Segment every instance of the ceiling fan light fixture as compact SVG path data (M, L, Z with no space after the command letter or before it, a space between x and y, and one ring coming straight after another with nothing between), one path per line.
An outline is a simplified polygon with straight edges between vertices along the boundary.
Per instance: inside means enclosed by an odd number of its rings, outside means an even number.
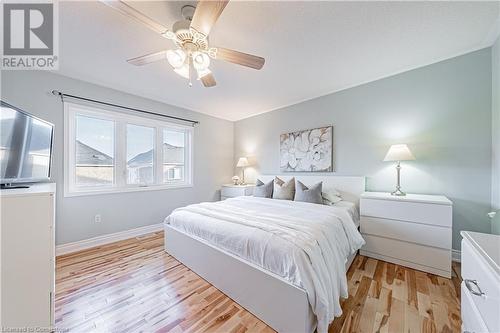
M210 57L214 59L218 58L217 57L217 48L213 47L212 47L210 48L209 48L207 52Z
M197 70L198 80L199 80L205 76L209 74L211 74L211 70L207 68L203 69L197 69L196 72Z
M195 69L200 70L207 69L210 64L210 59L208 55L202 52L194 52L192 55L193 65Z
M190 73L189 66L187 63L177 68L174 68L174 71L181 76L189 80L190 78Z
M175 69L177 69L184 66L185 64L186 58L186 54L183 50L179 49L175 49L177 50L168 50L167 53L167 59L170 65Z
M169 30L166 31L161 34L161 35L166 38L169 39L173 40L176 39L176 34Z

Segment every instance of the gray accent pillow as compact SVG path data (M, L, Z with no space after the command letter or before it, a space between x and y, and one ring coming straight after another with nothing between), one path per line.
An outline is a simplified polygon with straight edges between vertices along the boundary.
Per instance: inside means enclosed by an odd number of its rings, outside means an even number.
M253 196L256 197L272 198L273 192L273 180L272 180L266 184L261 181L262 180L257 179L256 185L254 188L253 192Z
M306 202L318 204L323 204L322 189L322 182L318 183L313 186L309 188L299 181L296 181L296 189L295 194L294 201Z
M292 200L294 199L295 191L295 178L293 178L286 182L277 177L275 177L274 181L274 185L272 197L273 199Z

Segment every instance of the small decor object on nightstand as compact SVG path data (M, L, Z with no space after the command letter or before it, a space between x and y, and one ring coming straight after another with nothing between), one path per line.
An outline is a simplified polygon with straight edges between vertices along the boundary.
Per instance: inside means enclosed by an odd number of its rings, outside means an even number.
M248 160L246 157L240 157L238 161L236 166L242 168L242 178L240 184L241 185L245 185L245 167L247 167L249 165Z
M238 185L240 180L240 179L239 177L235 175L235 176L232 177L233 185Z
M406 144L398 144L396 145L392 145L386 155L383 161L397 161L397 167L396 165L397 173L397 180L396 191L392 192L391 195L400 196L404 196L407 194L401 191L400 180L400 173L401 167L400 162L402 161L415 160L415 158L411 152Z

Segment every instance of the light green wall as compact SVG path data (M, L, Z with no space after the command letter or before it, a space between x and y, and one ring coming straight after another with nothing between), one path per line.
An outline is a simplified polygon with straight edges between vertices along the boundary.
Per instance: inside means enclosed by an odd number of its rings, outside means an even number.
M500 207L500 81L500 36L492 48L492 209L498 211L496 218L492 221L491 232L496 234L500 234Z
M279 174L279 135L286 132L328 125L334 125L334 164L337 175L363 175L367 177L367 190L391 191L395 184L395 164L382 162L388 147L396 143L407 143L417 158L415 162L403 163L402 176L402 187L408 192L446 195L454 202L453 225L453 249L460 249L460 230L470 230L489 233L491 229L488 217L491 201L491 130L491 49L488 48L421 68L246 119L235 122L235 158L244 155L253 155L257 164L254 171L269 174ZM248 170L248 177L252 177L252 170Z

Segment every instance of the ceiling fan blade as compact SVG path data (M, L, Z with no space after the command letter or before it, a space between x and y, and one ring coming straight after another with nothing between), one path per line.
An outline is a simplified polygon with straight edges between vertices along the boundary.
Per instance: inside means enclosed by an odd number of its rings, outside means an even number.
M132 18L141 23L150 29L160 34L165 33L168 29L168 28L148 17L124 2L119 0L99 0L104 4L108 5L110 7L115 9L121 13L131 18Z
M204 34L205 36L209 36L208 35L227 4L229 0L224 1L220 0L199 0L196 6L195 12L192 19L191 23L191 27L197 31Z
M221 48L217 48L216 59L220 59L223 60L240 65L260 70L263 66L265 62L264 58L229 49Z
M165 60L167 59L167 51L161 51L157 52L138 57L127 60L128 63L138 66L140 66L144 65L158 61Z
M214 77L212 73L210 73L204 76L200 79L205 87L212 87L216 85L216 82Z

